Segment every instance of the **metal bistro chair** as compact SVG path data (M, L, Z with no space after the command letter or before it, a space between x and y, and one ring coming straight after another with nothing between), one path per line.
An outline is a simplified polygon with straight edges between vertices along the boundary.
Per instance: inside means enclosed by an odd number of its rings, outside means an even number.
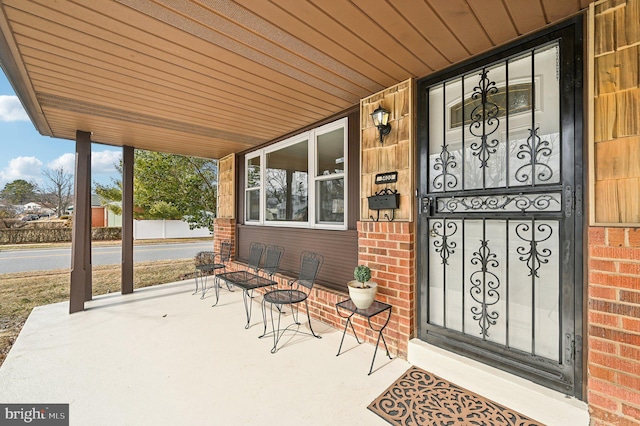
M223 241L221 244L219 253L208 251L199 252L195 258L195 270L194 279L196 288L193 294L198 293L198 277L200 279L202 290L201 300L202 298L203 300L207 290L206 285L208 276L212 273L214 274L214 286L216 290L216 297L217 299L218 288L217 275L220 270L226 270L226 265L231 257L231 243L228 241Z
M252 300L254 298L253 293L255 289L273 286L277 285L277 281L273 281L273 276L278 270L284 249L282 247L274 245L270 245L266 247L266 251L264 264L261 270L266 277L262 277L257 273L253 274L247 271L236 272L225 274L222 278L228 277L232 280L232 284L243 290L243 299L247 321L244 329L250 328L250 323L253 305Z
M269 245L266 249L265 261L262 269L265 274L270 278L278 271L281 259L284 252L284 248L280 246L274 245Z
M218 278L224 281L231 292L231 288L236 286L241 287L242 282L246 279L248 279L251 274L257 274L260 268L260 263L265 246L262 243L251 243L248 263L245 271L240 271L225 273L218 275ZM216 306L218 302L218 293L216 293L216 300L212 307Z
M314 332L312 328L307 299L311 292L321 266L324 260L323 256L319 254L310 252L303 252L301 255L301 264L298 278L288 282L289 288L270 291L264 294L262 304L264 331L260 338L264 337L268 334L267 331L266 304L271 304L271 320L274 343L271 353L277 352L277 345L280 339L289 328L293 326L298 326L296 332L312 335L317 338L322 338ZM300 323L298 319L298 304L304 302L309 324L310 333L306 333L299 330ZM294 323L281 330L280 328L282 309L283 305L290 305ZM278 312L278 318L277 329L275 325L273 305L275 305Z

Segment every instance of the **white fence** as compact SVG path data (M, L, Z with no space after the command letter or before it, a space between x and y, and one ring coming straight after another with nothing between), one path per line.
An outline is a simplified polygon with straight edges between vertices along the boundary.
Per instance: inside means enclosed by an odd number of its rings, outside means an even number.
M191 230L186 222L179 220L134 220L134 240L151 239L195 238L212 236L212 233L206 228L198 228Z

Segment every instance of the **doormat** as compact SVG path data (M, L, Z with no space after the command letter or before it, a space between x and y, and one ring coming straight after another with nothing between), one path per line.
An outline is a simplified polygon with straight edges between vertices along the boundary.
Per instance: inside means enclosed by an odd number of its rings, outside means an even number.
M509 409L479 395L416 367L412 367L407 371L368 406L369 409L392 425L409 425L413 426L432 425L442 426L447 425L499 425L542 426L542 423L537 422L513 410Z

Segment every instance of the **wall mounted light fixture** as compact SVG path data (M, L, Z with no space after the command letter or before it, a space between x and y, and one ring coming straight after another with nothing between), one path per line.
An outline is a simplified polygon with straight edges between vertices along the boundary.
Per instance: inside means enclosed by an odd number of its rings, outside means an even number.
M380 137L380 143L383 144L383 137L391 132L391 127L388 123L390 112L382 107L380 106L371 113L371 115L374 124L378 129Z

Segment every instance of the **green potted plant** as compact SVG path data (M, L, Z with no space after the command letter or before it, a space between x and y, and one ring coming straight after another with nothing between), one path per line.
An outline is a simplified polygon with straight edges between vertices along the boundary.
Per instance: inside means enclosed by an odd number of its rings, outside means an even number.
M377 283L372 281L371 280L371 272L370 268L364 265L358 265L354 270L354 280L348 282L349 295L355 306L360 309L367 309L374 302L377 291Z

